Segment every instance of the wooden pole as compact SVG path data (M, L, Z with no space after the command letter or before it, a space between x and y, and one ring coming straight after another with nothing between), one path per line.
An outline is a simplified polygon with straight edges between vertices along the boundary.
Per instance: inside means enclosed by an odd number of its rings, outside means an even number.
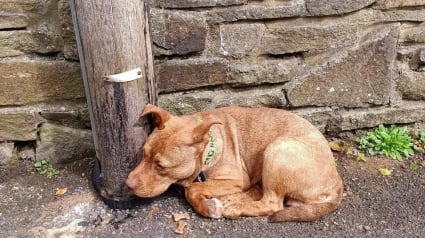
M145 0L123 0L115 1L93 0L71 0L71 8L85 87L97 157L100 163L101 171L101 183L99 188L100 194L103 198L115 201L127 201L132 195L125 185L126 178L130 170L141 160L141 149L150 130L149 123L139 121L140 114L147 103L157 103L156 84L154 79L153 60L148 17L149 9Z

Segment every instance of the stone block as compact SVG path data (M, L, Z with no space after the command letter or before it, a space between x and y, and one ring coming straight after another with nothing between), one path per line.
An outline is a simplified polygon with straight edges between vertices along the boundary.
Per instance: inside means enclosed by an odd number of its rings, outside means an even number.
M227 55L231 56L235 58L241 58L247 55L255 49L257 48L262 38L265 31L265 24L238 24L220 25L220 41L221 48L220 50L223 55L227 56Z
M219 89L212 91L205 91L186 93L177 93L160 95L159 100L159 105L173 113L179 115L197 112L215 108L234 105L234 106L257 107L265 106L266 107L283 107L287 104L282 90L282 86L276 85L275 86L248 88L243 90L239 89Z
M402 94L402 98L409 100L425 100L425 73L423 72L412 71L407 63L402 63L399 68L400 72L400 78L397 83L398 88Z
M306 0L305 2L308 13L314 16L336 15L353 12L359 10L368 6L375 2L377 0L330 0L326 1L320 0Z
M62 164L71 162L89 157L95 156L95 150L91 130L76 129L44 122L40 128L40 133L38 141L37 139L36 155L36 159L40 160L47 157L52 157L52 164Z
M158 3L161 8L189 8L206 7L223 6L236 5L245 4L249 1L247 0L217 0L213 1L209 0L159 0Z
M63 42L63 52L66 59L75 60L79 60L78 52L77 47L76 40L74 32L72 19L70 7L69 2L68 0L60 0L58 3L58 8L61 27L62 36Z
M376 2L373 6L373 8L380 9L388 9L402 7L422 6L424 6L425 4L425 2L422 0L376 0Z
M0 141L0 166L5 166L9 165L12 161L13 159L14 143L6 142L1 143Z
M11 112L4 109L0 109L0 141L31 141L36 140L37 136L37 128L40 121L39 121L34 113L30 112L21 112L17 111Z
M289 81L299 73L300 69L304 64L303 60L299 57L290 57L286 58L266 59L262 59L251 61L230 61L230 65L228 75L229 79L229 83L235 86L246 85L256 85L264 83L283 83Z
M62 40L56 36L49 35L49 33L30 31L32 30L20 30L16 31L0 31L0 47L8 50L12 52L21 52L18 54L29 53L39 53L44 54L49 53L53 53L61 51L63 47ZM0 55L4 55L4 53L0 53Z
M30 39L30 41L28 45L21 45L23 51L43 54L54 53L62 51L63 47L63 42L61 37L55 32L35 30L30 30L32 31L27 32L28 36Z
M223 84L227 82L227 77L228 65L227 61L219 58L192 58L194 59L180 60L170 60L157 64L155 68L155 72L158 82L158 87L161 92L165 92L185 90L207 86Z
M32 45L33 42L29 35L27 31L0 31L0 57L11 57L20 55L24 54L25 48L24 46L31 45Z
M90 128L90 122L87 105L84 100L79 101L64 101L49 103L34 104L29 106L9 107L0 108L0 141L35 141L37 137L37 129L40 124L44 122L54 123L60 125L74 128L83 129Z
M6 47L0 46L0 58L11 57L18 56L24 54L24 53L18 50L15 50L9 47Z
M207 32L207 28L205 21L200 13L192 12L191 13L180 11L174 11L154 10L151 10L151 24L152 40L154 44L154 51L155 55L174 55L172 54L182 55L197 52L204 50Z
M1 15L16 18L15 24L19 24L13 29L16 31L2 31L0 37L0 48L2 48L12 52L14 51L28 53L36 53L43 54L56 53L62 51L63 45L57 7L57 1L46 1L34 0L32 1L24 0L18 1L10 1L2 2L0 8ZM7 55L3 52L1 55Z
M384 105L389 103L392 85L392 81L395 77L393 64L395 60L397 39L399 24L379 27L370 31L353 47L336 51L333 55L323 58L306 70L307 73L290 82L288 86L288 99L291 105L296 107L305 106L332 106L352 108L357 107L364 107L372 105Z
M380 21L383 22L398 22L396 21L403 22L401 21L410 22L421 22L425 21L425 12L423 9L419 8L402 8L404 9L399 9L396 11L391 10L389 11L379 11L378 18L376 18L376 22Z
M325 133L328 126L329 121L332 121L338 115L331 108L325 107L323 108L307 108L291 110L291 112L292 112L306 119L314 125L323 133Z
M33 0L16 0L14 1L1 1L0 7L0 11L11 12L31 11L38 10L36 9L44 8L47 1Z
M381 124L404 124L422 121L425 117L425 104L422 102L408 102L404 101L399 107L379 107L350 110L339 111L340 116L335 118L333 122L329 123L328 130L338 132L358 129L375 127Z
M7 14L0 12L0 29L9 29L24 28L28 26L29 22L28 23L28 18L26 15L20 14Z
M402 22L419 23L425 21L425 11L420 8L404 8L395 10L386 11L378 10L370 8L366 8L361 10L354 12L344 16L328 18L314 18L312 19L320 20L323 24L328 22L328 21L332 22L339 21L340 23L358 25L356 26L362 27L381 24L385 24L397 22Z
M87 105L83 99L84 102L75 102L71 101L56 103L52 103L40 105L35 106L35 109L40 116L40 119L44 122L48 122L69 127L74 128L82 129L86 129L91 128Z
M288 54L297 52L320 51L326 51L344 46L352 45L357 39L358 26L337 20L324 22L320 21L299 19L274 22L266 24L267 28L261 43L261 46L266 53L274 55Z
M271 5L269 4L265 4L251 3L247 5L222 8L216 8L211 10L206 13L206 18L208 22L213 23L231 22L245 20L254 20L273 19L294 17L307 16L309 15L305 7L304 1L278 1Z
M0 61L0 105L20 105L44 101L49 101L67 99L84 98L84 89L79 63L60 61L32 60L19 60Z
M420 43L425 43L425 23L422 23L422 24L411 26L412 25L405 26L401 29L399 42Z

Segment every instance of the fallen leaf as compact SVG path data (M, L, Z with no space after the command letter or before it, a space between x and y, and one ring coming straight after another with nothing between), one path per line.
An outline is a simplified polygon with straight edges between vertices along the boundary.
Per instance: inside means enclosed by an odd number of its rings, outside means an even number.
M356 159L358 160L356 161L366 162L367 161L365 155L364 154L359 152L357 155Z
M186 226L187 228L188 223L184 221L181 220L177 222L177 226L175 230L174 228L174 232L178 234L183 235L185 231Z
M379 172L384 176L390 176L392 172L392 171L391 169L383 168L379 168Z
M62 196L67 192L67 188L66 187L64 188L57 189L56 193L55 191L55 196Z
M336 141L331 141L330 140L329 145L331 149L331 150L339 152L341 152L343 149L341 141L334 140Z
M174 222L175 222L185 219L185 220L189 220L190 218L190 216L188 212L184 212L186 213L172 213L172 215Z
M354 148L352 146L348 146L346 149L346 154L349 155L353 155L354 153Z

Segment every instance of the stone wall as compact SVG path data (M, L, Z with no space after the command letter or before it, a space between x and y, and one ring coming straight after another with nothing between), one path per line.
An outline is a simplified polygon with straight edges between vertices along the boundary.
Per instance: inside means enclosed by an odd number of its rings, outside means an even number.
M328 1L310 0L150 0L156 74L160 93L159 104L178 115L216 107L230 105L279 107L290 110L310 120L324 132L337 132L372 127L382 123L412 123L425 121L425 0L332 0ZM30 159L51 156L55 162L62 162L94 155L91 135L68 1L64 0L0 0L0 165L12 162L17 158Z

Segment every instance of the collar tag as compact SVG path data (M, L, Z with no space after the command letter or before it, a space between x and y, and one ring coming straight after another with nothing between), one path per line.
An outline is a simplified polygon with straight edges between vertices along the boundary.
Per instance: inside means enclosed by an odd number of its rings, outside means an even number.
M206 157L204 161L204 165L208 165L215 156L216 154L215 141L214 136L212 130L210 130L209 133L210 137L209 144L208 152Z

